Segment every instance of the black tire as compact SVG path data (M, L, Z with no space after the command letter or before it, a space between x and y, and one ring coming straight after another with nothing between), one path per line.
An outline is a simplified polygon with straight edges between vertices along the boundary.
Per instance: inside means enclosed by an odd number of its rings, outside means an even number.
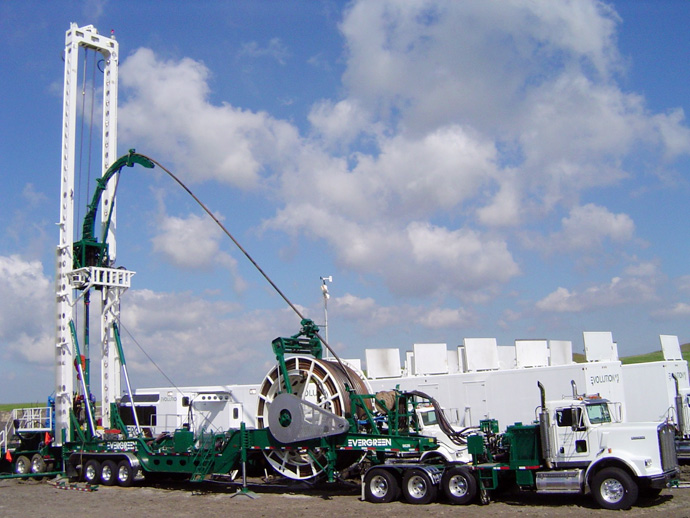
M365 500L372 503L388 503L398 499L400 495L400 489L396 476L388 470L375 468L369 470L366 475L364 481L364 488Z
M98 484L101 479L101 465L99 461L94 459L91 459L86 462L82 471L82 477L85 482L89 484Z
M441 483L442 490L448 500L453 504L467 504L473 501L477 495L477 482L470 470L465 467L456 466L449 469L444 473Z
M117 468L116 477L117 484L123 487L129 487L133 484L135 473L129 461L130 460L123 460L119 462Z
M15 463L15 474L29 474L31 471L31 463L28 457L21 454L17 459Z
M427 504L435 500L438 492L438 487L432 483L431 479L425 470L414 468L405 472L402 483L402 492L405 499L409 504Z
M107 460L102 463L101 470L101 481L104 485L108 486L112 486L116 484L117 480L117 464L111 460Z
M609 467L601 470L594 477L591 486L591 490L594 497L597 502L602 508L615 510L624 509L628 509L635 504L638 498L638 487L629 474L620 468Z

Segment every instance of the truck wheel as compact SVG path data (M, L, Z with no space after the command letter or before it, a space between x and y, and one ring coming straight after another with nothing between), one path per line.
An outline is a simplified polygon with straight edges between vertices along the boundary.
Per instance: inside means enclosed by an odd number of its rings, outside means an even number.
M403 479L402 490L404 498L408 503L415 504L427 504L435 500L438 491L438 487L432 483L431 478L424 470L415 468L405 472Z
M34 454L31 460L31 473L42 473L46 471L46 464L42 456L38 454Z
M115 484L117 480L117 466L115 462L111 460L107 460L103 462L101 469L101 482L107 486L111 486Z
M599 504L603 508L616 510L621 509L628 509L637 501L638 495L638 487L628 473L619 468L610 467L603 469L594 476L591 488L595 499Z
M387 470L374 468L367 473L364 480L364 484L365 500L372 503L388 503L398 499L400 494L399 486L396 478L394 474Z
M26 474L30 473L31 468L31 464L29 458L21 454L17 459L15 463L15 474Z
M117 482L120 486L124 487L128 487L132 485L134 478L134 471L131 466L130 462L127 460L122 460L118 465L116 475Z
M443 476L441 483L443 492L452 504L467 504L474 500L477 494L477 484L475 478L467 468L463 467L453 467L446 471Z
M90 459L85 463L83 471L83 478L86 483L91 484L97 484L101 478L101 466L100 462L94 459Z

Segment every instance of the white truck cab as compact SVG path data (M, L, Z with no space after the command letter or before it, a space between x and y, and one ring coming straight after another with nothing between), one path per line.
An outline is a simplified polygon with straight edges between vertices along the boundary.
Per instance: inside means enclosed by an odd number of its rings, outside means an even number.
M458 444L451 439L442 429L440 425L436 409L431 405L418 405L415 410L421 434L435 438L439 447L436 450L428 451L422 455L421 460L426 461L435 458L448 462L456 462L467 463L471 462L471 457L468 452L467 444Z
M537 490L582 491L588 488L599 502L609 508L624 508L637 499L638 492L649 495L656 494L679 475L679 470L674 441L674 426L667 422L622 422L620 405L596 396L578 396L574 386L572 399L546 402L542 391L542 408L539 421L543 456L545 465L553 470L541 480L537 480Z

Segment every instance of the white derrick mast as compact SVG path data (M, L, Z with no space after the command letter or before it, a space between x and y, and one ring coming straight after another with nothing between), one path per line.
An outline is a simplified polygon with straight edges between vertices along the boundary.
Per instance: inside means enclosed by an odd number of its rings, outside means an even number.
M75 373L76 347L69 324L75 321L76 306L82 293L97 286L101 294L101 391L104 427L110 426L110 405L120 393L120 361L114 336L113 323L119 320L120 296L129 286L133 272L108 268L87 267L74 270L73 246L75 239L75 170L79 77L80 47L94 50L102 55L103 86L101 175L105 172L117 158L117 98L118 76L118 44L115 39L99 35L97 30L91 25L80 28L73 22L66 34L62 139L60 211L56 280L57 322L55 349L56 372L55 439L58 445L69 439L70 416L75 390ZM101 198L101 215L102 229L109 228L107 236L103 236L109 246L110 265L114 262L116 250L116 222L114 205L115 181L109 182Z

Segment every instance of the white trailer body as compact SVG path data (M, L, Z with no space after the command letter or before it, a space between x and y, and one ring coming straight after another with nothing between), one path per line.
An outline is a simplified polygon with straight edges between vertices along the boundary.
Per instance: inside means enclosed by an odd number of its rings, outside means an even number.
M624 401L622 366L617 356L617 348L609 332L584 332L586 357L594 360L583 363L572 363L572 343L565 341L530 340L516 340L514 347L498 347L494 338L481 338L465 339L463 345L448 351L445 344L415 344L412 352L406 352L404 368L401 368L399 351L395 349L366 349L368 381L374 391L387 390L397 387L405 391L418 390L436 399L443 408L449 421L459 427L478 426L481 420L491 418L503 423L530 422L536 419L537 404L535 398L538 380L553 396L570 397L573 393L572 380L580 394L597 394L612 401ZM623 405L621 419L627 418Z
M686 393L690 386L688 380L688 366L686 361L659 361L643 363L622 365L627 419L631 421L662 421L668 419L678 424L676 408L676 383L674 379L674 374L678 381L679 388Z
M690 385L687 362L683 358L677 335L661 335L660 340L664 361L623 365L625 387L626 405L628 409L628 419L641 421L669 419L676 424L681 438L690 440L690 411L688 397L690 393Z
M239 428L243 422L250 428L256 427L256 411L259 385L225 385L221 386L207 386L174 388L170 387L137 389L134 394L134 401L141 426L145 434L153 436L187 427L194 432L204 430L217 432ZM123 396L120 413L126 425L134 425L131 412L131 404L128 396Z
M575 381L578 392L599 395L613 401L622 401L624 397L622 371L620 362L593 362L589 363L557 366L429 375L421 376L417 375L372 379L367 379L374 391L387 390L397 387L405 391L418 390L435 398L444 409L447 417L452 424L461 427L478 426L481 420L490 418L497 419L500 423L529 422L535 420L538 404L537 381L541 382L550 394L564 397L572 395L571 379Z

